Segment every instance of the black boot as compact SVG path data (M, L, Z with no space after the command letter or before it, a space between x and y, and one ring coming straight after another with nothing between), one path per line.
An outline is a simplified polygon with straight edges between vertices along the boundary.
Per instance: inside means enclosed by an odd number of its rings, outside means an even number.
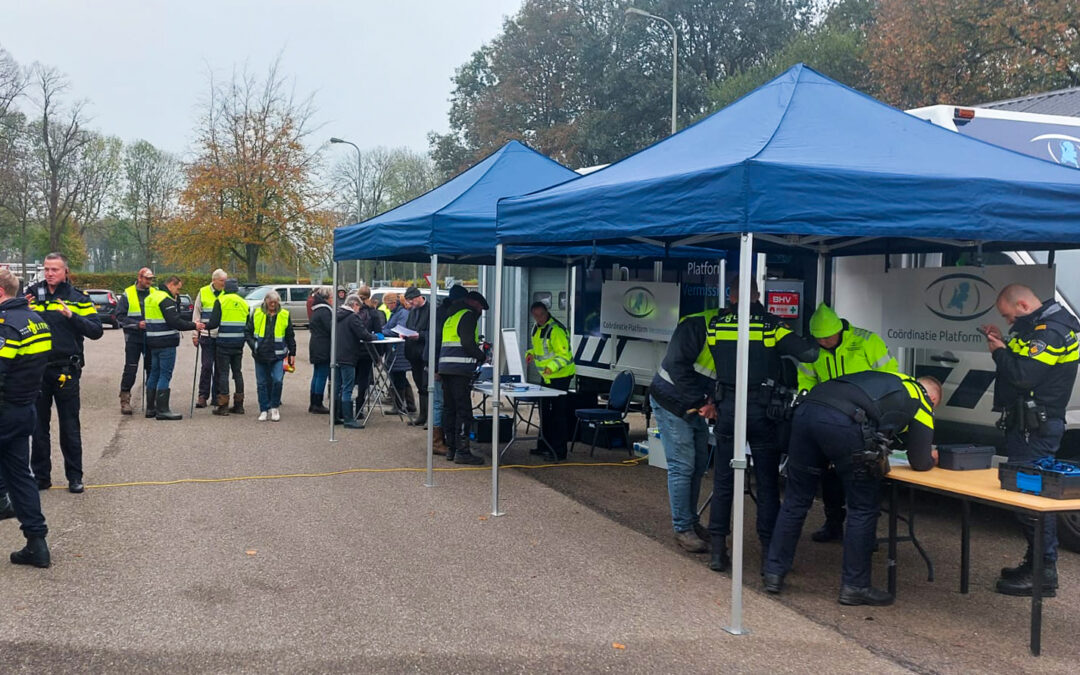
M1025 553L1024 557L1020 564L1014 567L1005 567L1001 568L1000 575L1002 579L1010 580L1014 580L1025 575L1030 575L1032 571L1032 552L1029 548Z
M145 417L149 419L156 417L156 398L157 394L156 390L151 390L147 389L144 393L145 398L144 402L145 412Z
M426 393L421 393L419 396L419 405L417 410L418 414L416 418L409 422L409 426L415 426L426 427L427 423L428 397Z
M708 566L710 570L720 573L728 571L730 567L730 557L723 545L718 547L714 545Z
M308 412L314 414L329 414L329 409L323 406L323 398L321 394L311 394Z
M828 517L824 524L816 531L812 533L811 538L814 542L823 543L838 541L843 541L843 528L844 518L838 520Z
M13 505L10 500L9 495L5 492L0 492L0 520L10 519L16 516Z
M465 449L456 453L453 460L455 464L476 465L482 465L486 462L482 457L472 454L469 450Z
M1030 566L1024 571L1018 571L1015 577L1011 578L1002 577L997 581L996 591L1001 594L1013 596L1028 597L1032 595L1034 581L1033 570ZM1042 584L1042 597L1055 597L1058 586L1058 576L1055 561L1046 560L1043 567ZM1021 570L1022 566L1016 570Z
M156 419L159 420L173 421L182 419L182 415L171 411L170 406L170 401L171 389L163 389L156 392Z
M404 392L404 397L406 404L406 413L413 414L417 412L416 399L412 387L406 385Z
M11 563L19 565L29 565L41 568L48 568L51 563L50 553L48 547L44 538L36 537L28 538L25 546L21 551L13 552L10 556Z
M854 606L864 605L875 606L884 606L891 605L894 600L892 595L884 591L868 586L862 588L844 585L841 589L838 600L841 605Z

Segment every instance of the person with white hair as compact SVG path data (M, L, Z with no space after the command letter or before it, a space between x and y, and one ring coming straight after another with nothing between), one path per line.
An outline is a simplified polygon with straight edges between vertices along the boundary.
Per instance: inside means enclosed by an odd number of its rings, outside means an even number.
M216 397L217 392L214 386L214 368L218 330L199 330L193 337L193 343L201 350L200 359L200 370L196 408L206 408L212 395ZM213 270L210 284L203 286L196 295L193 306L193 322L206 322L211 317L218 298L223 293L228 274L221 268Z
M282 308L279 293L270 290L265 296L260 306L256 307L248 317L245 333L246 341L251 350L255 365L258 401L260 411L258 421L279 421L285 362L291 368L295 365L296 344L294 331L288 310Z

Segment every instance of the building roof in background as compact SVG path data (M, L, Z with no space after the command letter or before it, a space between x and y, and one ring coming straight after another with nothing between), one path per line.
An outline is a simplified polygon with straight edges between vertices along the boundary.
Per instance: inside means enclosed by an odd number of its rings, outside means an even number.
M1027 96L981 104L977 107L1031 113L1080 117L1080 87L1074 87Z

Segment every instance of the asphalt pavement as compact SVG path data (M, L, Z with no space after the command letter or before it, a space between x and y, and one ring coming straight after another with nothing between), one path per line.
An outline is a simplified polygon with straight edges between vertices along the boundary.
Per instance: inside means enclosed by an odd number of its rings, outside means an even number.
M675 549L665 528L666 494L663 471L642 465L511 469L502 472L505 516L490 516L490 468L462 469L437 458L436 488L423 488L424 432L392 417L377 417L365 430L338 430L338 443L329 443L327 418L307 414L306 331L298 331L301 353L296 374L287 374L281 423L257 422L253 371L247 365L248 415L219 418L198 410L193 420L163 422L119 415L117 390L122 360L122 334L108 329L103 340L89 344L82 387L87 492L79 496L56 488L43 494L54 564L48 571L0 565L5 611L0 613L0 670L6 672L723 672L870 672L1075 671L1078 629L1075 555L1063 560L1062 593L1047 602L1043 658L1026 655L1026 601L993 595L990 569L1017 556L1021 545L997 526L1009 516L982 512L975 529L976 572L972 595L956 594L955 529L949 515L929 514L918 523L939 563L937 582L928 585L909 551L901 557L901 599L894 608L852 609L835 605L840 547L804 544L788 592L778 600L758 592L756 574L748 574L745 597L748 635L727 634L730 579ZM196 350L185 341L174 378L174 408L187 411ZM0 524L0 551L15 550L23 540L12 520ZM523 447L511 450L509 459L529 463ZM749 543L748 570L756 570L755 543ZM596 460L619 460L623 456L603 451ZM179 479L205 480L155 486Z

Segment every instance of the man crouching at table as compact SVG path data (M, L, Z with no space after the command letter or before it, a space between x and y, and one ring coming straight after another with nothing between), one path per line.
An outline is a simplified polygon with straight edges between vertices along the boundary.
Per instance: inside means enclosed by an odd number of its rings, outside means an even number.
M843 543L842 584L838 602L844 605L890 605L894 596L871 586L871 557L875 543L879 505L880 483L887 470L887 450L889 442L898 441L904 445L912 470L925 471L933 468L937 458L933 447L933 410L941 398L941 384L930 376L916 380L903 374L867 371L839 377L815 386L795 412L789 449L788 476L784 501L778 517L762 574L766 592L780 593L786 574L790 571L807 512L812 505L822 471L831 461L839 473L849 508Z

